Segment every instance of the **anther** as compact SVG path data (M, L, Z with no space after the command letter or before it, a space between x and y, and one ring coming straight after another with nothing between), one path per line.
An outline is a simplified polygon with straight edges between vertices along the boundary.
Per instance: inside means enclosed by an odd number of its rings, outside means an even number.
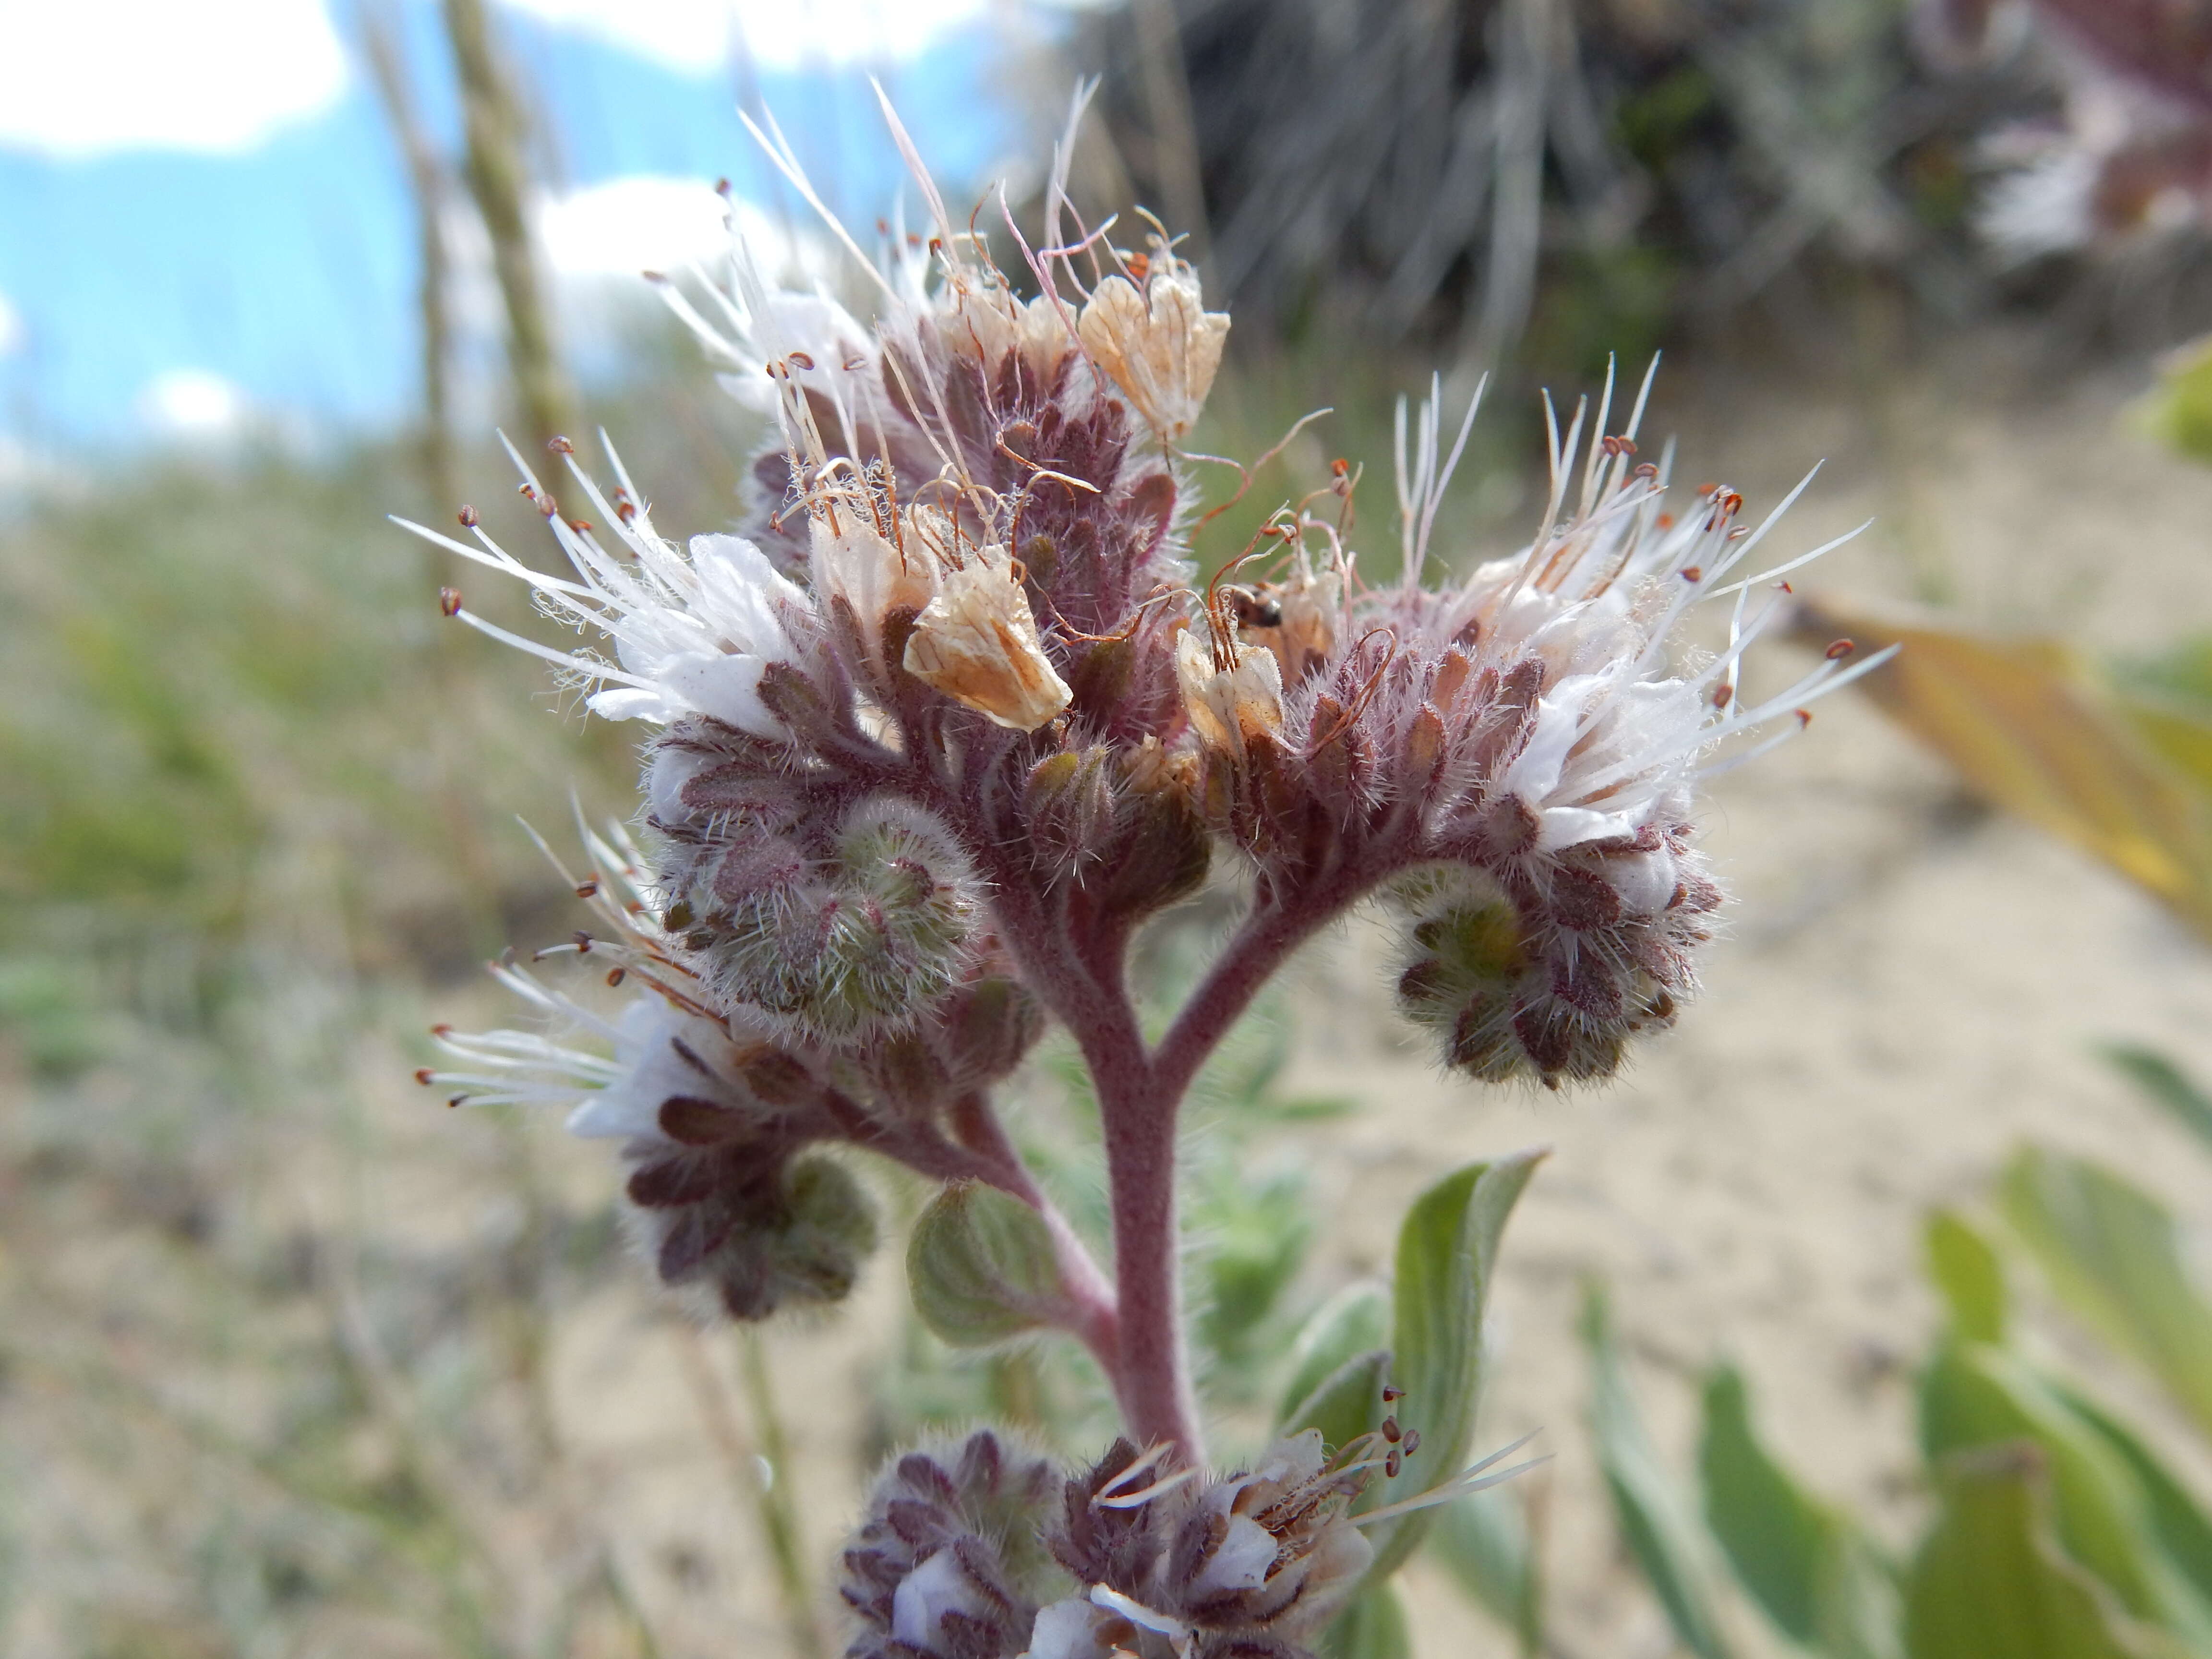
M1404 1389L1393 1386L1385 1386L1382 1391L1382 1399L1387 1404L1395 1402L1407 1397Z
M1794 711L1799 722L1801 730L1809 726L1813 718L1811 711L1802 708Z
M726 198L730 193L732 188L731 182L726 177L717 178L714 187L717 194Z
M1701 580L1703 573L1700 566L1692 565L1684 568L1680 574L1686 581L1694 584Z
M584 930L578 930L571 937L579 953L589 953L593 942L591 936Z
M1402 1443L1402 1450L1409 1457L1416 1454L1419 1448L1421 1437L1418 1429L1407 1430L1405 1438Z
M480 516L477 509L471 505L463 504L457 515L459 523L465 528L475 529L480 524Z
M580 899L589 899L596 896L599 890L599 884L597 878L586 878L574 888L575 896Z
M541 492L532 499L542 515L550 520L558 515L559 508L556 498L549 492Z
M816 366L811 355L802 351L794 351L787 355L785 360L787 365L804 370L812 370Z
M1380 1426L1380 1431L1386 1441L1395 1445L1403 1438L1403 1432L1394 1416L1385 1418Z
M429 1027L430 1034L436 1038L443 1038L450 1035L453 1028L450 1024L441 1023Z
M450 618L459 614L463 605L463 594L459 589L449 586L441 586L439 592L439 604L441 615Z
M1386 1458L1384 1468L1386 1478L1395 1479L1402 1470L1404 1455L1401 1447L1393 1445Z
M456 1109L464 1104L466 1097L463 1095L457 1094L448 1098L447 1103L449 1109Z
M1856 648L1855 641L1848 638L1840 638L1827 646L1824 655L1829 660L1837 660L1851 654Z
M426 1066L418 1068L412 1073L417 1085L427 1086L434 1081L434 1073L433 1068Z
M574 444L564 436L556 434L547 441L547 448L551 453L565 455L574 454Z
M580 534L590 532L593 527L592 522L586 520L577 519L568 520L568 526L572 531Z
M1735 687L1724 683L1716 686L1711 700L1713 707L1717 709L1725 709L1733 699Z
M627 969L619 966L608 972L605 982L611 988L617 987L623 983L627 975Z

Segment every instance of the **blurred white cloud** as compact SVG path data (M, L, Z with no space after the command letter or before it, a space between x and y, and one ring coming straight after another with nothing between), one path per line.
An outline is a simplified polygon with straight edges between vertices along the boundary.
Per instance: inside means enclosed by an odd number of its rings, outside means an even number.
M707 180L656 175L629 175L543 199L537 208L537 226L548 263L563 279L635 278L647 270L673 275L696 264L713 267L731 249L730 215L754 256L776 280L810 283L848 275L841 252L811 219L790 226L750 202L726 200ZM458 263L466 267L474 249L465 244ZM488 265L489 248L484 247L477 260Z
M71 158L138 149L173 149L219 153L245 150L287 122L319 113L339 100L347 82L346 54L319 0L0 0L0 147Z
M738 30L752 61L769 68L787 69L811 64L844 64L912 58L948 32L986 15L990 0L507 0L514 8L557 26L574 28L686 74L702 76L727 70Z
M0 293L0 359L10 356L21 349L25 341L25 330L20 313L3 293Z
M242 390L223 377L201 368L179 368L163 372L149 381L140 395L137 406L143 421L160 436L190 441L218 441L238 434L247 423L252 408Z
M666 270L717 256L728 247L727 204L707 181L635 174L579 189L545 202L539 210L538 225L548 262L563 275L635 276L642 270Z

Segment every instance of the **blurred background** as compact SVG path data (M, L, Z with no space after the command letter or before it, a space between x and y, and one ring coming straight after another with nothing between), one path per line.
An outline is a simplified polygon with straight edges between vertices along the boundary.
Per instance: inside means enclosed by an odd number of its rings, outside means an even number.
M1157 210L1237 320L1198 450L1250 459L1328 404L1197 549L1218 564L1272 507L1364 462L1366 540L1388 553L1391 407L1401 392L1492 380L1445 542L1468 562L1524 541L1540 507L1539 386L1570 398L1665 351L1648 434L1678 435L1682 482L1727 481L1759 512L1825 459L1785 531L1794 550L1875 520L1802 583L1804 640L1905 638L1906 655L1776 757L1717 781L1709 848L1739 901L1704 1000L1620 1082L1564 1100L1487 1094L1442 1077L1389 1012L1387 943L1357 928L1312 952L1211 1080L1194 1122L1193 1280L1216 1408L1256 1434L1312 1308L1352 1306L1410 1197L1443 1162L1555 1145L1506 1244L1483 1440L1542 1429L1554 1462L1446 1535L1410 1580L1422 1654L1858 1653L1747 1553L1713 1447L1740 1374L1808 1537L1899 1562L1954 1521L1928 1380L1967 1337L2101 1404L2005 1430L2070 1474L2035 1559L2190 1651L2212 1651L2212 1316L2197 1280L2212 1212L2212 7L2197 0L0 0L0 1650L13 1656L822 1655L841 1650L823 1571L875 1459L925 1426L994 1413L1085 1444L1099 1429L1091 1380L1042 1354L955 1357L905 1318L894 1248L834 1320L704 1334L654 1299L618 1234L611 1167L528 1113L453 1113L413 1082L431 1023L499 1024L483 958L568 936L575 907L521 830L629 811L631 733L587 725L533 661L439 623L451 563L386 523L477 507L507 544L543 557L494 438L607 429L672 534L729 526L759 432L639 276L714 258L728 215L835 286L825 238L738 119L774 120L861 240L915 201L869 86L878 80L951 199L1030 210L1074 87L1100 81L1073 174L1085 211ZM1079 1187L1085 1103L1049 1052L1019 1091L1024 1136ZM1205 945L1202 927L1147 952L1164 996ZM2090 1527L2090 1468L2135 1530ZM527 628L520 598L470 587L472 606Z

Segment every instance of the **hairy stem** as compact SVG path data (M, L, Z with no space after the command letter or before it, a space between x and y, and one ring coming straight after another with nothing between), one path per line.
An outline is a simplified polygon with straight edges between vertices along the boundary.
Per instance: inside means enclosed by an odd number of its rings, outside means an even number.
M1076 1322L1068 1328L1090 1350L1118 1389L1121 1362L1116 1291L1066 1217L1036 1182L986 1097L979 1091L965 1095L954 1105L953 1125L961 1144L1000 1171L992 1182L1036 1211L1052 1238L1061 1282L1076 1312Z

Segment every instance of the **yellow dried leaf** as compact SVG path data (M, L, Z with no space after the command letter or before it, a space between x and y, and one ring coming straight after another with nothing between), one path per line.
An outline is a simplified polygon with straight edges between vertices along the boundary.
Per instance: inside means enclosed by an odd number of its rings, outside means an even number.
M1796 631L1808 641L1849 635L1863 652L1902 643L1900 655L1863 681L1863 689L1890 715L1948 759L1978 793L2095 855L2161 900L2199 932L2212 939L2212 793L2173 763L2169 746L2143 728L2148 714L2125 707L2063 643L2044 639L1992 639L1938 628L1900 626L1825 601L1804 605Z

